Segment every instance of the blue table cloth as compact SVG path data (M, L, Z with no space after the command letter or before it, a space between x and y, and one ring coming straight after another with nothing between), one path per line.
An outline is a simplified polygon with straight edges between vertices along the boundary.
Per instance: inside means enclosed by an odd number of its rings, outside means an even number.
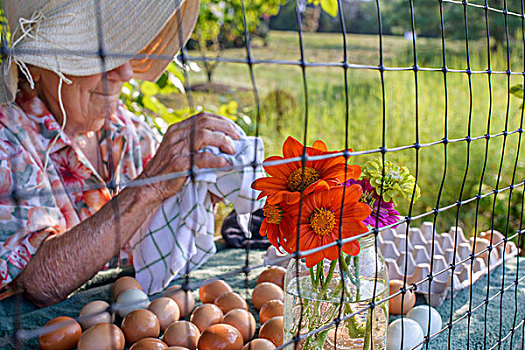
M498 339L508 337L501 342L501 349L523 349L523 326L518 327L511 340L511 336L507 336L512 328L523 323L525 315L525 258L512 258L490 274L490 278L484 277L472 286L472 301L473 309L484 302L487 296L487 284L490 302L486 305L482 305L472 312L469 325L468 311L471 292L470 287L460 291L454 296L453 301L449 298L438 310L442 317L444 326L448 323L452 314L453 326L431 339L428 348L437 350L448 349L469 349L490 349L498 346ZM0 302L0 349L15 349L12 339L15 329L23 329L25 338L21 343L24 349L38 349L37 330L54 317L61 316L76 317L83 306L88 302L94 300L110 300L110 284L119 276L133 273L133 271L121 269L101 272L86 286L66 300L56 305L40 309L36 308L20 296L15 296ZM241 269L245 264L246 254L243 249L231 249L220 245L218 253L199 269L191 273L191 281L202 280ZM263 269L258 269L250 272L247 287L244 273L236 273L226 279L235 290L249 299L257 277ZM251 266L263 264L263 250L250 250L249 255L249 262ZM418 303L423 303L424 298L418 298ZM198 292L194 290L194 295L198 300ZM503 280L505 291L501 293ZM257 312L252 309L252 313L257 317Z

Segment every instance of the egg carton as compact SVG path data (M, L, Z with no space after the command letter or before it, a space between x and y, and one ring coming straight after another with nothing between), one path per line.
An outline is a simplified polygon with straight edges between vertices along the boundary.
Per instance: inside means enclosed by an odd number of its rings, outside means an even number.
M416 292L424 295L432 306L437 307L441 305L450 292L454 293L474 283L489 272L502 264L504 244L495 245L504 239L504 235L497 231L493 231L492 249L489 263L489 253L485 249L490 246L491 231L487 231L480 234L474 247L474 236L467 240L462 229L453 227L448 232L437 234L431 222L424 222L420 228L408 228L408 246L407 244L406 223L400 224L397 228L381 231L378 236L378 246L388 266L390 280L397 279L403 281L406 269L406 280L409 285L427 279L431 271L431 260L433 260L432 271L433 278L430 284L428 280L417 286ZM518 249L514 243L509 241L505 248L505 258L518 255ZM484 251L481 255L476 255L472 266L470 258L474 248L474 254ZM449 267L455 262L454 273ZM432 296L429 301L429 292ZM434 234L434 246L432 240Z

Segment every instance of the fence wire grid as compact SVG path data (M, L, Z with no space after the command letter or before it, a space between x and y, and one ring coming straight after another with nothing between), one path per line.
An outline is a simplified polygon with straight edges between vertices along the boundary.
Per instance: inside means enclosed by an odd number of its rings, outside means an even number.
M335 325L336 329L343 320L373 310L393 297L415 291L427 281L430 289L434 278L442 274L453 273L459 265L468 264L472 267L476 258L486 253L490 262L491 252L500 245L504 247L502 271L506 269L505 249L510 239L522 246L525 177L520 164L524 114L522 108L518 128L509 128L511 77L522 76L525 85L525 10L523 0L519 9L509 10L506 0L500 2L501 6L489 6L488 0L475 2L450 0L429 1L429 6L438 6L440 13L441 43L441 66L421 66L418 60L418 41L414 0L407 0L406 5L410 12L410 32L412 64L408 66L387 66L385 62L382 8L385 1L375 0L377 19L378 63L374 64L358 64L350 61L348 54L351 50L345 22L343 0L337 0L343 53L343 60L339 62L311 62L306 58L304 36L301 23L300 0L294 0L297 26L297 37L300 56L298 60L278 59L258 59L254 54L248 29L245 8L250 6L250 1L242 1L242 17L244 26L245 58L211 57L190 56L184 48L178 58L184 65L188 62L220 62L247 66L255 105L255 136L259 136L262 118L261 101L255 71L256 67L273 65L298 67L301 72L304 101L302 121L304 132L302 141L305 146L311 134L315 134L317 130L309 130L311 111L307 71L321 67L341 69L345 105L344 116L345 149L350 149L349 138L353 121L359 120L359 116L352 113L349 72L356 70L378 72L381 89L382 122L378 130L381 134L381 143L370 149L355 151L345 151L324 156L308 157L305 148L301 157L263 163L268 166L301 160L304 169L307 160L343 156L347 158L378 154L384 162L389 153L410 152L415 166L414 173L417 183L424 174L420 166L421 151L427 148L442 153L443 161L431 171L442 171L439 191L425 194L435 199L433 208L416 212L414 205L415 188L405 217L395 224L380 228L376 227L366 233L343 240L340 227L338 241L307 251L300 251L298 242L295 257L299 258L335 246L341 251L343 244L371 234L375 235L375 248L378 252L378 233L401 223L406 223L407 238L404 249L408 251L409 228L427 219L436 227L442 212L455 212L455 222L446 224L458 228L463 207L470 204L476 207L474 226L474 246L478 230L478 217L482 199L492 200L491 223L490 231L494 230L497 197L504 194L508 199L504 240L494 243L492 233L490 246L478 252L472 251L468 258L460 260L456 257L458 237L454 236L454 254L452 262L443 270L434 272L432 258L428 277L413 284L407 284L408 253L405 257L404 287L398 292L344 317L336 318L332 323L308 333L302 333L278 348L297 348L300 341ZM478 349L471 341L473 323L483 323L483 349L523 349L525 314L518 314L518 305L525 301L519 291L525 277L520 268L518 253L514 278L508 281L502 273L501 286L495 293L489 287L491 273L487 272L486 296L481 303L475 304L471 282L468 306L457 311L454 306L454 292L450 296L450 316L439 331L430 334L430 324L420 345L425 349L432 348L432 339L444 333L448 338L448 349L453 349L454 325L467 319L467 333L462 335L465 349ZM387 113L385 73L398 71L413 72L414 101L396 101L412 107L409 113L413 115L414 142L388 148ZM420 129L425 120L420 111L421 91L421 76L432 73L442 75L444 106L442 135L432 135L432 142L421 142ZM468 127L463 137L450 138L448 109L451 98L449 78L458 75L467 78L469 99L465 106L468 113ZM462 7L466 56L463 69L451 68L447 63L446 12L447 6ZM477 71L471 67L469 32L469 21L474 12L484 18L487 67ZM462 177L461 186L456 189L457 201L443 203L442 197L449 169L449 149L455 144L465 145L466 153L464 172L451 175ZM486 134L472 134L473 106L477 98L473 90L473 76L486 76L488 88ZM106 52L104 44L104 34L101 28L100 0L94 0L97 10L94 19L99 25L99 50L95 52L72 52L65 50L43 50L37 53L43 56L70 55L98 56L103 71L107 57L126 57L130 59L140 57L136 53ZM506 66L504 70L494 70L491 61L492 52L489 20L491 15L500 16L504 19ZM506 80L505 130L491 130L494 111L492 80L500 76ZM197 174L215 171L194 168L192 158L190 170L144 179L118 183L112 180L105 185L109 188L137 187L188 176L193 182ZM15 333L0 339L0 347L24 348L24 341L38 337L42 329L22 329L19 311L13 317ZM250 265L250 246L246 245L245 265L215 277L222 278L244 274L246 289L254 271L265 265ZM465 186L470 166L474 162L483 164L476 196L465 196ZM487 167L491 142L496 139L502 140L499 166L495 175ZM496 338L487 325L489 304L498 304L499 327ZM518 227L510 227L512 196L521 196ZM521 40L512 43L508 23L510 19L521 21ZM523 68L511 70L511 48L513 44L521 48L520 58ZM513 159L513 168L510 182L504 183L502 179L504 157ZM189 73L184 71L188 107L195 111ZM182 290L197 290L204 281L190 282L191 271L186 271ZM482 159L472 159L471 144L485 142L485 151ZM503 308L514 308L511 329L503 329ZM3 59L14 53L20 53L19 47L12 50L4 36L1 49ZM125 229L120 224L118 200L113 200L116 232ZM491 188L483 187L484 177L495 176L495 186ZM503 304L504 293L513 293L514 305ZM233 168L256 167L262 163L263 159L254 159L248 164ZM509 138L516 138L516 149L508 149ZM113 304L108 311L113 313L126 306ZM195 125L191 125L190 146L194 141ZM21 311L22 296L18 295L16 310ZM22 198L15 193L8 198L17 202ZM167 60L171 57L160 56L146 58ZM376 300L377 280L372 300ZM101 187L88 185L84 190ZM434 252L435 234L432 240L432 252ZM118 237L115 243L120 247L121 243ZM275 263L285 260L281 257Z

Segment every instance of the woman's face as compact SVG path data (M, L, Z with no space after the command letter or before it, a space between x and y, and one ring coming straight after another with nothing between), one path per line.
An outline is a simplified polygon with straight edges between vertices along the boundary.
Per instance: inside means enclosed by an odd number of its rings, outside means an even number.
M106 73L107 80L102 73L88 76L68 76L72 84L62 83L61 95L67 119L65 129L66 134L72 138L91 131L98 131L103 127L105 118L114 112L118 104L120 92L123 84L131 79L133 73L131 64L128 62ZM58 90L59 86L59 78L55 72L32 66L31 71L39 97L42 99L58 122L62 124L62 114L60 106Z

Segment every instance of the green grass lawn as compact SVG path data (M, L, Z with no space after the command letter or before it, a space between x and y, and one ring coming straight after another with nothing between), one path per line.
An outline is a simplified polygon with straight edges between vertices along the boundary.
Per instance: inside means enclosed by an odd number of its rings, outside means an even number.
M270 64L255 65L255 80L261 100L259 132L265 142L267 155L280 154L281 144L288 134L302 140L305 134L309 143L317 139L323 139L331 149L343 149L346 140L354 151L376 149L382 146L383 112L385 123L385 145L389 148L411 145L418 141L423 144L441 140L446 134L449 139L464 138L469 132L473 138L487 133L488 117L490 112L490 134L519 129L522 118L519 99L513 96L508 99L507 75L491 75L492 93L490 97L487 74L472 74L472 100L470 104L469 80L465 73L447 73L448 96L445 101L443 73L420 71L417 76L417 109L414 71L388 71L384 73L385 96L383 110L380 71L369 69L351 69L347 72L349 97L348 120L346 120L344 70L339 67L307 67L306 72L308 91L307 110L301 67ZM446 174L440 208L459 201L464 177L463 199L471 198L478 193L486 153L487 167L482 183L482 194L495 189L501 160L502 168L499 189L511 184L517 150L518 132L506 138L504 153L502 136L490 139L487 149L485 139L470 142L470 148L465 141L447 145L447 161L445 169L443 144L422 148L419 152L418 180L423 195L415 205L413 215L427 212L435 208L444 170ZM241 109L255 121L257 117L248 64L220 63L212 81L233 87L232 93L192 93L197 104L209 108L234 100L238 102ZM341 34L304 33L305 58L309 62L341 62L343 58L343 43ZM254 59L300 60L298 35L294 32L271 32L267 48L256 42L253 48ZM348 59L351 64L379 65L379 41L377 35L348 35ZM387 67L407 67L413 64L412 42L400 37L384 36L384 62ZM420 67L442 67L441 39L417 38L418 63ZM465 41L446 41L447 66L451 69L465 69L467 65ZM469 43L471 69L484 71L487 67L487 49L484 40ZM509 190L496 195L495 228L505 232L509 202ZM514 233L519 227L523 189L523 185L512 192L509 232ZM461 206L459 223L469 234L474 232L476 212L476 201ZM494 195L480 200L478 231L490 229ZM407 165L413 174L416 170L416 152L413 148L386 154L388 159ZM454 225L457 209L453 208L439 214L437 224L442 232ZM514 72L523 70L522 50L519 41L511 47L511 68ZM492 71L506 71L505 49L491 52ZM519 160L514 184L525 180L525 162L522 155ZM246 58L245 48L225 50L223 57ZM205 83L206 72L190 72L189 79L191 84ZM372 156L355 156L352 163L361 164ZM171 102L179 106L185 103L184 97L179 95ZM511 76L510 85L524 82L519 76ZM431 215L413 224L434 219ZM469 160L467 169L467 149L469 149ZM402 214L409 213L406 205ZM348 121L348 133L345 127Z

